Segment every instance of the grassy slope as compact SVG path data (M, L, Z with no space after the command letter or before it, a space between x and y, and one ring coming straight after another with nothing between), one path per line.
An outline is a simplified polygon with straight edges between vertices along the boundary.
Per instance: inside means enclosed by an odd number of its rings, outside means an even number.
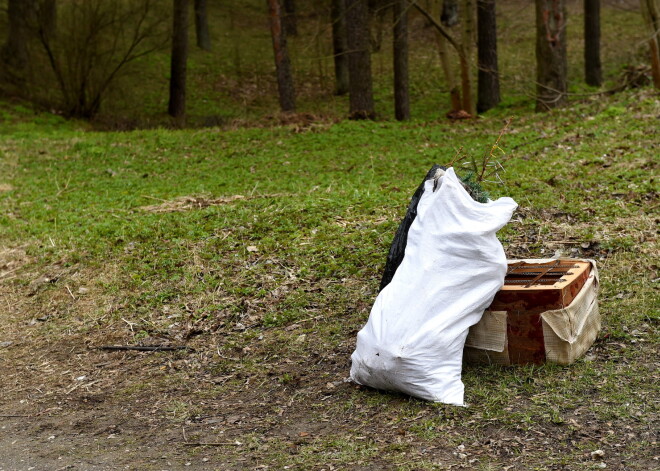
M172 427L183 423L190 433L204 416L228 413L229 398L243 398L238 412L257 418L249 426L228 422L223 436L249 445L210 451L228 463L298 465L303 469L375 463L375 468L426 469L462 463L471 468L510 465L517 469L597 466L588 453L603 448L610 469L652 469L657 426L658 278L657 212L658 98L648 89L580 103L546 115L528 114L522 109L501 110L473 123L353 123L232 130L87 132L78 124L5 106L0 131L0 304L0 341L13 341L0 364L10 390L2 393L2 405L13 410L26 390L35 404L69 403L67 377L36 368L36 377L19 373L13 366L27 364L35 347L50 352L75 348L79 359L101 360L85 348L105 343L168 342L191 344L199 352L130 357L122 377L113 379L88 366L87 375L101 382L86 389L88 397L104 394L108 404L129 404L145 395L163 397L146 414ZM587 255L597 259L601 270L603 330L591 353L572 367L465 368L467 409L446 408L345 385L355 333L366 320L391 237L419 178L433 162L448 162L458 146L477 156L491 145L509 114L518 114L502 144L512 159L506 164L506 186L491 188L496 195L511 195L522 208L500 235L509 256ZM200 442L215 438L199 431ZM217 202L237 194L246 198Z

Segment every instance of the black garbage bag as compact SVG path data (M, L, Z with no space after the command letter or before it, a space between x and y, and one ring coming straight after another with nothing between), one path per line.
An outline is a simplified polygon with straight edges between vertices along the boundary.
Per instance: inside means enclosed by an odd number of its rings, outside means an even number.
M424 179L414 193L409 204L407 211L399 226L395 235L388 254L386 263L379 289L379 291L386 287L392 279L404 256L405 250L407 243L409 229L417 215L417 207L424 190L424 184L427 180L436 179L446 170L446 167L434 164L428 172Z

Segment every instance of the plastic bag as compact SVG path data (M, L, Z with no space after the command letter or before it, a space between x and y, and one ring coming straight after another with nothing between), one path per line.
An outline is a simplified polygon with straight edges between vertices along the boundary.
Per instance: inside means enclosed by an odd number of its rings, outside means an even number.
M409 229L417 215L417 210L419 202L424 191L426 181L436 179L447 169L438 165L433 165L422 182L414 193L409 204L407 211L399 226L395 235L388 254L379 290L384 289L391 281L404 256L408 235Z
M497 292L503 285L507 267L505 252L494 234L508 222L517 205L510 197L484 203L479 203L470 198L451 167L440 180L439 188L434 192L432 180L426 181L418 207L418 213L410 228L404 257L390 282L377 297L366 325L358 334L356 349L352 356L351 379L358 383L379 389L398 391L426 400L462 405L464 401L464 387L461 378L463 348L469 327L477 323Z

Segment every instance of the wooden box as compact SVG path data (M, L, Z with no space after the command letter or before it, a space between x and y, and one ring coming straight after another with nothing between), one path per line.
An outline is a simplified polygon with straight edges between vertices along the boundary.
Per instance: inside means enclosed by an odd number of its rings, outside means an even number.
M510 261L504 287L497 294L480 322L471 328L466 342L465 357L467 362L505 364L539 364L550 361L569 365L585 352L594 341L600 328L600 320L596 298L598 285L597 272L593 261L569 259Z

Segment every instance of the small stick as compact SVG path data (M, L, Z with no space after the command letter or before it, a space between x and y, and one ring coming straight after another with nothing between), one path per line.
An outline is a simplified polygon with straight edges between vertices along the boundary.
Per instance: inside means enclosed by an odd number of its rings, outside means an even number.
M22 267L18 267L4 273L0 275L0 278L3 278L12 273L20 269Z
M183 443L184 446L192 446L196 447L207 446L240 446L243 444L239 442L192 442L190 443Z
M151 196L147 195L139 195L144 198L151 199L163 202L167 202L167 200Z
M293 322L296 323L300 323L318 319L324 317L323 315L318 315L318 316L307 318L297 321Z
M184 346L166 346L162 345L152 346L142 346L120 345L108 345L96 347L96 349L117 351L122 350L150 351L164 351L187 350L194 350L190 347Z
M76 301L76 299L68 285L65 286L68 292L74 301Z
M495 142L492 146L488 156L485 156L481 172L477 181L483 181L486 170L486 164L491 160L495 158L494 153L496 149L502 149L499 147L499 143L504 134L511 123L514 117L509 117L505 123L504 127L501 130Z

